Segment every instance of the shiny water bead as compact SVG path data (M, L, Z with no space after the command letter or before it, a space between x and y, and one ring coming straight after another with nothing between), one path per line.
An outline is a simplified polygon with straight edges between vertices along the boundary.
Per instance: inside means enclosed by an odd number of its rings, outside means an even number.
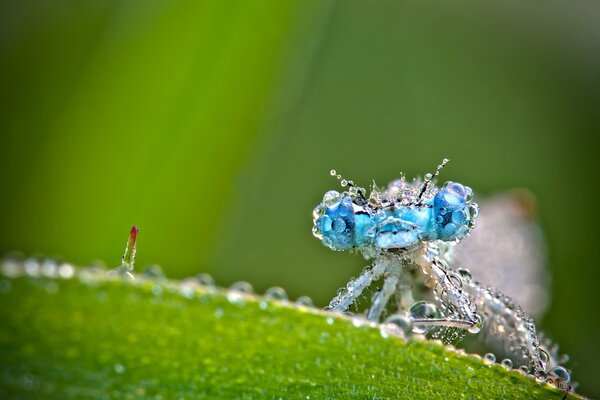
M155 264L150 266L146 267L142 273L142 277L143 276L147 278L162 279L166 279L166 278L162 269L160 266Z
M57 262L51 259L44 259L41 264L40 266L40 270L42 275L48 277L56 277L57 275L58 270L58 266Z
M545 382L547 379L547 373L543 370L536 370L534 374L535 379L541 382Z
M326 192L324 196L322 201L323 205L328 206L334 205L336 203L340 201L342 197L340 193L334 190L329 190L331 191Z
M265 292L265 297L275 300L287 300L288 298L286 291L283 288L279 287L270 287L272 288L268 288Z
M431 328L419 325L418 321L422 320L433 319L440 319L443 315L439 310L436 305L430 302L423 301L419 301L411 306L409 310L409 315L412 320L413 326L413 332L418 333L424 333L428 332Z
M549 371L549 375L552 377L556 387L561 388L568 388L571 381L571 374L564 368L559 365L554 367Z
M523 374L527 375L531 372L530 371L529 367L525 365L521 365L519 368L519 369Z
M467 282L471 280L472 278L472 276L470 270L466 268L458 268L457 271L462 280Z
M476 314L475 317L475 323L471 326L468 329L469 333L474 334L476 334L480 332L483 327L483 320L480 316Z
M513 364L512 360L508 359L503 359L501 362L501 366L508 370L512 369L513 365Z
M247 282L243 281L242 281L234 283L230 287L230 289L236 291L249 294L254 292L254 290L251 284Z
M195 278L200 285L206 286L208 287L212 287L216 286L214 279L210 274L206 273L200 273L195 276Z
M413 330L413 324L411 319L407 316L403 314L395 314L388 317L385 321L386 324L392 324L398 328L402 334L406 337L410 336Z
M483 356L484 361L491 363L495 363L496 361L496 356L492 353L488 353Z
M314 307L314 303L313 301L310 297L306 296L300 296L295 302L295 304L299 306L310 307Z

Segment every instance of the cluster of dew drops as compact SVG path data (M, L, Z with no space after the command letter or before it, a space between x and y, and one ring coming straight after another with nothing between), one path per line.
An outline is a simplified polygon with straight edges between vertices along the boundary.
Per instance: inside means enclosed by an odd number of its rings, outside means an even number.
M81 268L76 268L71 264L50 258L36 257L25 258L19 254L10 254L0 259L0 295L10 294L12 288L11 279L20 277L39 278L51 278L42 286L50 293L56 293L59 287L52 279L63 280L78 278L81 283L92 286L107 278L114 278L114 272L123 272L119 268L107 269L100 261ZM379 329L382 338L395 337L406 340L411 339L426 340L424 336L413 328L410 318L400 315L392 315L381 324L367 320L359 315L349 316L352 325L358 328L366 326ZM571 389L569 373L561 367L563 371L553 371L554 379L542 371L536 371L534 376L525 365L513 370L511 359L504 359L498 364L506 369L517 371L538 381L549 383L560 389ZM307 296L301 296L292 302L283 288L276 286L267 289L259 302L259 307L266 310L269 301L277 301L282 303L291 304L319 313L324 312L315 306L311 298ZM193 298L197 289L219 290L214 279L208 273L200 273L192 277L182 279L176 283L176 292L187 298ZM142 282L153 281L152 293L159 296L165 288L164 283L174 284L173 280L168 282L159 265L152 265L134 276ZM256 295L253 287L249 282L241 281L232 284L225 292L227 298L230 303L239 304L244 302L244 297ZM489 365L496 365L496 357L491 352L482 357L483 362ZM451 345L446 345L446 348L459 354L466 355L464 350L455 348ZM118 363L114 369L118 374L123 373L124 367ZM222 309L217 309L214 317L221 318L224 313ZM331 326L335 321L332 314L325 320ZM133 275L129 274L122 277L132 279ZM475 354L468 354L473 357L482 358Z

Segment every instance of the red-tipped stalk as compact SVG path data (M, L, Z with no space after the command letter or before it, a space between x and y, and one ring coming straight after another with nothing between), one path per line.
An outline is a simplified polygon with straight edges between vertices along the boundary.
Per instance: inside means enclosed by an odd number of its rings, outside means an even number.
M125 251L122 258L122 264L126 266L129 271L133 271L134 267L135 258L136 252L136 244L138 229L136 225L134 225L131 230L128 239L126 246Z

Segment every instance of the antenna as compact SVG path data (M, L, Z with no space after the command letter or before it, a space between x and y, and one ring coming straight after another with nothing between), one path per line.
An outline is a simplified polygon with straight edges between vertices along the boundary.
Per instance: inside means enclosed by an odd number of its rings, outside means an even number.
M337 173L335 169L330 170L330 175L335 177L339 180L342 187L346 187L347 186L351 189L349 190L351 194L355 194L358 193L363 201L366 201L365 195L366 191L364 188L356 186L352 180L349 180L343 179L341 175Z
M437 168L434 174L433 175L429 173L425 174L424 178L424 182L421 189L417 202L418 205L422 202L422 198L429 186L432 180L439 175L441 171L449 161L449 159L445 158L444 158L441 163Z

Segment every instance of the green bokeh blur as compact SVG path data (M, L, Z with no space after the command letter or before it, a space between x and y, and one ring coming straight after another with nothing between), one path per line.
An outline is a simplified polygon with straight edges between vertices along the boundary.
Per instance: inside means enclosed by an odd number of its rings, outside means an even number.
M131 224L139 225L138 266L159 263L169 277L177 278L208 270L222 286L245 279L261 290L273 285L284 286L292 297L307 294L322 305L366 264L359 256L332 253L311 237L311 210L325 191L338 185L327 173L332 168L366 186L373 179L382 184L404 172L411 176L432 170L444 156L451 159L443 177L462 181L483 196L515 187L525 187L537 196L540 220L546 234L553 285L551 308L539 324L573 357L570 364L584 394L599 396L597 335L599 330L597 239L591 228L598 226L597 197L600 106L600 9L597 3L569 2L393 1L223 1L159 0L143 1L3 1L0 6L0 253L16 249L26 254L41 253L82 264L98 259L117 265Z

